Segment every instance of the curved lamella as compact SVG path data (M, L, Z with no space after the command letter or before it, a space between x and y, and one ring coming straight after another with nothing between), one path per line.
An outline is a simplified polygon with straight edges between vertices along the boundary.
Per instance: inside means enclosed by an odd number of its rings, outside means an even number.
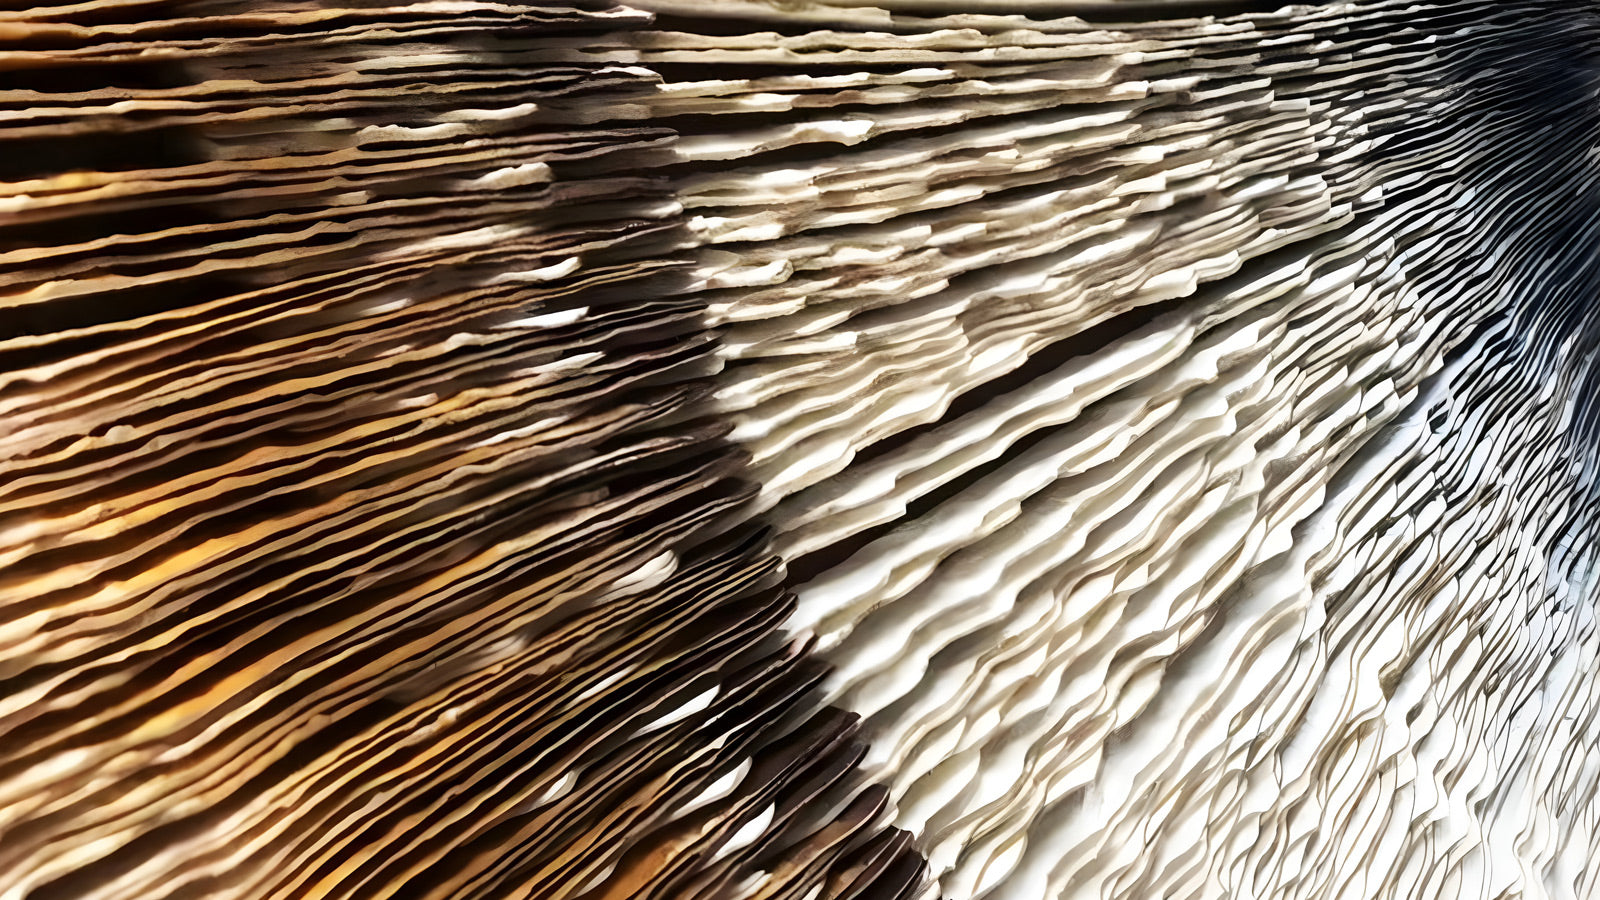
M1595 894L1600 683L1595 615L1600 254L1600 19L1572 0L1368 0L1312 5L1084 0L684 0L386 3L95 0L0 13L8 89L0 99L0 586L0 896L9 900L496 898L708 900L1583 897Z
M792 609L768 537L738 512L756 495L745 458L707 403L720 362L704 302L685 297L684 208L653 168L672 164L673 131L648 122L597 127L580 110L638 108L660 80L645 68L583 59L587 41L638 42L651 17L625 6L475 3L154 3L103 0L2 12L7 76L0 132L0 416L0 895L10 898L617 897L656 893L793 897L822 888L897 898L923 889L923 864L904 833L888 828L886 794L862 782L857 721L811 702L824 666L777 629Z
M1588 83L1540 92L1565 66L1556 48L1593 47L1593 23L1554 4L1359 3L1218 18L1101 24L1021 10L833 5L805 10L660 2L675 31L651 51L668 75L657 110L701 114L683 148L700 289L725 332L717 400L752 459L799 601L788 628L812 637L833 666L826 697L866 718L866 770L891 788L899 825L915 833L948 897L1571 895L1583 892L1594 772L1567 757L1591 743L1587 561L1579 388L1589 365L1581 297L1594 289L1595 93ZM1563 539L1544 521L1565 517L1577 531ZM830 16L861 31L818 29ZM766 77L732 67L770 64Z

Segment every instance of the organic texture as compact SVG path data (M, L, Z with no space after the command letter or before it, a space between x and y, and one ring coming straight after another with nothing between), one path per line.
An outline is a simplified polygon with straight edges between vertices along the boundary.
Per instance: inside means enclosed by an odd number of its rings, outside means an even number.
M94 0L0 15L0 715L0 900L374 898L1562 898L1600 895L1600 639L1594 614L1600 315L1600 7L1571 0L1359 0L1312 6L1049 0L685 0L395 3Z

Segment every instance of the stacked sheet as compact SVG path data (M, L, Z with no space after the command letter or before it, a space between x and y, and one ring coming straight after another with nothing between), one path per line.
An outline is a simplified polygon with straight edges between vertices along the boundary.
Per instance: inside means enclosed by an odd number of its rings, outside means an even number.
M1586 897L1600 891L1600 640L1594 616L1600 369L1600 16L1571 0L1366 0L1311 6L1047 0L687 0L377 3L94 0L0 14L0 415L0 898L1054 898Z

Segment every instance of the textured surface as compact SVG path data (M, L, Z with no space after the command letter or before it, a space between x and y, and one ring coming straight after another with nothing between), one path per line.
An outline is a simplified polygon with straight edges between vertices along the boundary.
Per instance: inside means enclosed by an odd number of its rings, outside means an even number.
M1574 898L1600 896L1600 684L1593 588L1600 270L1600 9L1570 0L1350 2L1314 6L1042 0L639 0L632 4L96 1L0 16L0 900L371 898Z
M659 37L654 62L700 61L685 73L706 84L725 66L782 62L782 76L723 81L743 99L679 148L711 163L681 181L714 317L728 323L718 400L752 458L800 599L791 627L815 634L834 671L829 698L867 717L868 772L885 781L950 896L1589 896L1593 882L1596 711L1585 414L1600 254L1595 15L1570 4L1356 3L1251 17L1117 26L970 15L918 20L840 10L833 22L900 33L817 32L809 14L765 20L782 31L745 36L727 22Z
M673 133L654 124L584 125L584 113L650 91L648 72L585 62L567 46L648 21L642 13L468 3L352 9L224 4L90 4L19 17L6 56L4 319L0 536L6 595L0 614L0 894L4 897L501 897L710 895L766 866L771 897L789 883L892 893L917 877L903 837L877 828L885 796L854 787L852 720L798 706L821 670L776 629L792 606L762 534L729 514L754 490L707 404L716 351L698 299L669 296L684 281L680 208L650 167L670 162Z

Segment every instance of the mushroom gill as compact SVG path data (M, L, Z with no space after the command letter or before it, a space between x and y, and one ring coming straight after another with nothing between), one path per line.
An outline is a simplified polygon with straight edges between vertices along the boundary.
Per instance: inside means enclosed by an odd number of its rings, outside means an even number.
M0 13L0 900L1044 900L1048 898L1600 898L1600 641L1595 578L1600 423L1600 9L1589 0L1360 0L1297 6L1251 0L79 0Z

